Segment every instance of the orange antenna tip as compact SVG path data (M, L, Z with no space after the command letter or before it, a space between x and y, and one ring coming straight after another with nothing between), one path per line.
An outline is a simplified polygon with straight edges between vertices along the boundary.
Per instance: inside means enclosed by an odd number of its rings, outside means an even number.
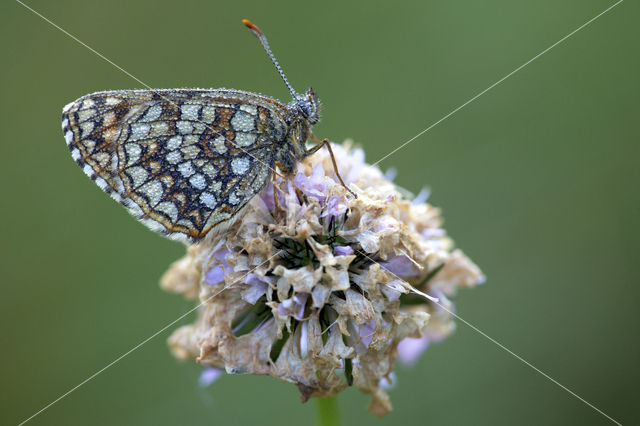
M294 98L294 100L297 99L297 95L288 81L285 75L275 57L271 51L269 45L265 36L256 25L249 20L243 18L242 23L251 30L254 35L256 36L279 73L285 84Z
M243 18L242 23L250 29L255 32L259 35L263 35L262 34L259 28L249 20L248 19L244 19Z

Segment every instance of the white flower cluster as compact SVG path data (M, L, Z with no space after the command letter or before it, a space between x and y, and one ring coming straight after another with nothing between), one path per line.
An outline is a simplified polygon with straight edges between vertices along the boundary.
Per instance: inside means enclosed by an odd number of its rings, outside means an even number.
M407 193L396 186L376 168L365 164L363 151L347 146L332 145L345 183L359 195L356 199L338 182L328 153L320 151L299 164L297 176L290 180L279 178L252 200L241 218L223 235L209 238L189 248L186 256L174 264L163 278L163 288L202 301L197 321L174 332L168 342L176 356L183 359L194 359L206 367L202 381L213 380L222 368L228 373L269 375L297 385L303 398L332 395L351 385L373 395L369 409L380 416L392 410L389 399L381 384L388 380L396 357L409 363L413 362L430 342L441 340L453 330L452 305L447 298L461 286L472 286L484 281L480 270L459 250L452 251L452 242L443 231L440 211L417 197L412 201L402 196ZM424 293L438 298L439 302L423 297Z

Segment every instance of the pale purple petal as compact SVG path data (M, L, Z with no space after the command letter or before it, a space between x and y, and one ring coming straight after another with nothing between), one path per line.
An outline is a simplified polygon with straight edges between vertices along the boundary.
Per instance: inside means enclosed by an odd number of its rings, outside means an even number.
M397 175L398 171L396 168L392 167L391 166L384 174L384 178L388 180L389 181L393 181Z
M426 239L438 238L443 237L446 235L446 231L444 229L438 228L426 228L421 231L421 235Z
M309 322L305 321L301 323L300 338L300 350L301 356L302 358L306 357L308 350L308 323Z
M289 202L293 201L297 204L299 204L298 194L297 196L296 190L291 180L287 180L287 191L282 193L283 197L286 201L285 200L284 206L286 206ZM279 193L281 192L280 190Z
M347 206L343 197L337 195L333 195L326 201L324 210L320 217L331 216L337 217L343 214L347 211Z
M402 285L399 280L394 280L383 284L382 283L380 289L390 302L394 302L399 298L401 294L409 292Z
M430 190L426 188L423 188L416 196L411 202L412 205L418 205L426 202L428 199L430 195Z
M217 266L209 270L206 274L205 279L208 284L214 285L219 283L223 281L226 274L222 266Z
M365 155L364 151L360 148L354 148L352 152L352 161L354 164L354 166L362 166L364 163L365 159Z
M262 200L265 204L268 210L273 211L275 210L274 191L274 187L272 182L269 182L261 192L260 196Z
M363 344L368 348L373 338L373 335L375 331L375 322L373 319L366 323L360 325L359 332L360 337Z
M216 380L223 374L223 370L218 368L210 367L206 367L202 372L200 376L198 381L200 386L204 387L208 386Z
M336 255L343 256L351 255L355 252L351 246L334 246L334 251Z
M398 346L398 359L402 362L407 365L413 365L427 348L429 344L429 340L427 336L420 338L406 338L401 341Z
M373 232L379 232L383 230L391 228L398 225L398 221L388 216L384 216L377 222L375 227L373 228Z
M363 170L365 156L363 149L356 148L351 151L351 163L347 169L343 168L341 170L341 174L345 183L349 184L351 182L357 181L361 177Z
M388 376L389 377L384 377L380 379L379 384L380 388L387 390L393 389L396 386L397 382L397 378L395 372L392 371Z
M321 308L325 304L329 297L331 290L324 286L320 284L313 287L312 292L312 297L313 307L317 308Z
M242 298L246 301L251 304L255 304L257 300L265 294L268 288L268 282L260 277L252 273L251 273L246 276L245 282L249 286L242 292Z
M230 253L228 249L226 247L222 247L222 248L216 251L214 255L214 258L220 262L226 263L227 259L227 257Z
M381 266L386 270L398 276L403 277L411 277L419 275L420 271L416 265L407 256L402 255L391 258L385 262L381 262Z
M326 197L327 185L322 164L318 164L314 168L311 175L307 176L303 173L298 173L294 178L294 184L307 196L320 200L324 200Z
M283 317L287 316L291 316L298 320L302 320L304 318L304 314L306 303L308 297L308 293L296 293L292 298L286 299L279 303L277 309L279 315Z
M308 293L298 293L293 296L295 308L295 312L294 317L298 320L302 320L304 316L305 307L308 296Z
M282 317L288 316L291 309L293 305L293 303L292 299L286 299L284 300L278 304L278 309L277 307L278 314Z
M266 277L262 277L258 275L253 273L249 273L245 278L245 283L251 285L252 285L260 283L266 283L270 282L268 278Z

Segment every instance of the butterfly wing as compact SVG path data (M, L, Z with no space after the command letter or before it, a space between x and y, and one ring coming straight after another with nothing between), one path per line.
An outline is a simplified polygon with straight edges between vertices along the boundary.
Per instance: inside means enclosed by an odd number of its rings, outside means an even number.
M87 175L149 228L172 238L185 241L197 241L213 230L219 230L230 224L251 198L264 187L272 175L278 152L287 134L287 107L269 98L246 92L227 90L176 90L107 91L87 95L66 106L63 111L62 126L66 141L73 158Z

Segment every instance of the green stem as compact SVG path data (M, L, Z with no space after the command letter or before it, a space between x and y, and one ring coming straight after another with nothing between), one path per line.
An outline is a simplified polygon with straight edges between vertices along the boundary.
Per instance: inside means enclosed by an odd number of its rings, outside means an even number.
M337 399L334 395L330 397L322 398L316 398L317 414L317 426L340 426L339 413Z

